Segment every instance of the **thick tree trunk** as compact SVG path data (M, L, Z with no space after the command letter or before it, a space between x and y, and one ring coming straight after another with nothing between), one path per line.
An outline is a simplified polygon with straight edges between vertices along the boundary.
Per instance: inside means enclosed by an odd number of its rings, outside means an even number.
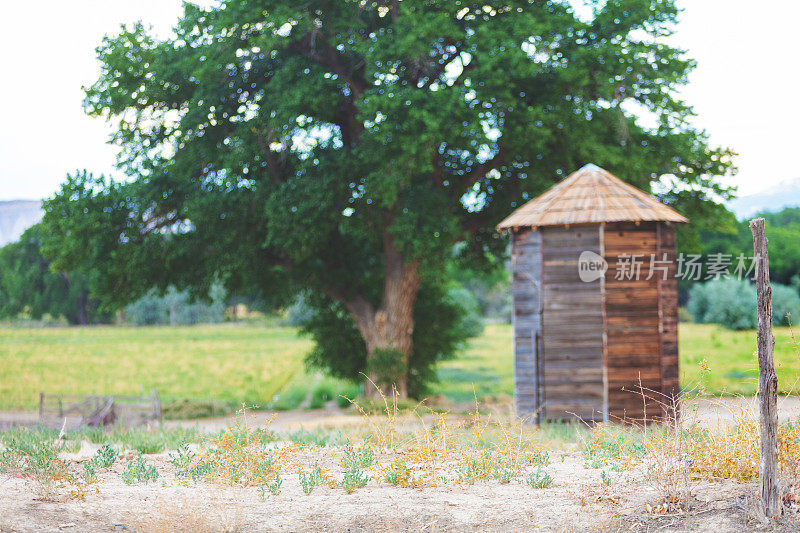
M385 273L383 294L380 306L377 310L364 298L351 300L345 303L365 341L367 349L367 371L369 380L365 388L365 396L374 398L394 395L394 388L398 396L405 399L408 395L408 365L413 346L412 338L414 325L413 320L413 311L419 288L418 262L406 260L396 248L392 236L386 232L384 236L384 253Z

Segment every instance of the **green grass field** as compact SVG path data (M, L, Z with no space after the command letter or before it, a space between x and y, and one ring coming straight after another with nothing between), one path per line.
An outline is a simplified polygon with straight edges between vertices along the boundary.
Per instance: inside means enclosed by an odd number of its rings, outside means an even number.
M302 359L312 345L310 340L298 337L294 329L256 325L223 324L185 327L108 327L31 329L23 328L0 328L0 409L31 408L38 404L38 391L84 394L98 393L129 394L147 393L155 387L164 398L216 399L265 405L303 368Z
M311 340L297 336L295 329L255 324L223 324L185 327L108 327L35 329L0 327L0 410L33 409L37 404L39 391L85 394L97 393L136 394L158 388L163 398L211 399L267 406L280 391L286 397L304 395L304 384L317 387L330 382L304 372L302 359L311 347ZM754 331L733 332L714 325L680 324L681 373L683 386L697 383L701 375L701 362L705 361L711 371L701 378L710 393L753 394L756 389L757 371ZM467 349L455 359L440 364L440 383L434 386L435 392L458 402L470 401L473 397L512 393L511 327L507 325L489 325L482 336L472 341ZM788 328L775 328L775 351L780 390L785 393L793 391L800 380L800 358L796 352Z

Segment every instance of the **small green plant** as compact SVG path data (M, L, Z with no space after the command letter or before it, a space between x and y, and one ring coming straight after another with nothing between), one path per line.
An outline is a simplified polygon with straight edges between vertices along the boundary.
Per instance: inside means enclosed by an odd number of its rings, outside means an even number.
M275 470L276 462L274 457L271 453L267 455L258 457L254 462L253 473L253 479L266 479L270 477Z
M318 486L322 484L324 480L321 469L317 463L309 473L301 470L299 473L299 479L302 489L305 494L309 494Z
M196 454L190 450L188 444L182 444L174 451L169 453L169 461L176 468L175 476L180 479L185 479L191 476L193 463L196 457Z
M611 478L604 470L602 471L601 472L601 478L605 486L610 486L612 482Z
M347 493L351 493L357 489L365 486L369 479L365 472L355 464L353 464L346 469L342 483L343 488Z
M213 461L209 460L200 460L194 465L189 468L187 472L194 482L195 481L206 476L211 473L214 469L214 465Z
M70 483L74 480L69 473L65 462L58 458L58 454L64 449L64 443L57 438L57 432L45 429L37 429L19 428L0 435L5 450L0 461L0 469L17 471L40 484L45 493L52 492L55 482Z
M492 470L492 475L494 478L502 483L508 483L521 472L521 466L515 461L498 459L494 464Z
M529 458L530 464L535 465L548 466L551 462L549 454L547 450L537 450L529 453ZM562 463L563 461L563 455L562 457Z
M537 468L534 472L530 473L526 479L526 483L533 488L545 488L552 484L553 480L551 476L545 471L541 468Z
M357 450L349 443L344 446L344 456L340 462L340 466L347 470L354 467L357 468L362 469L370 467L374 461L374 457L372 451L367 447Z
M280 494L282 484L282 480L279 474L276 474L274 480L270 483L259 485L260 498L265 501L266 497L266 491L269 491L272 495L276 496Z
M105 443L97 451L93 459L99 468L108 468L114 464L118 456L116 451L109 443Z
M123 481L129 485L142 482L155 481L158 477L158 472L154 465L148 464L139 452L136 458L130 461L122 475Z
M83 470L80 475L80 479L87 483L93 482L97 480L96 473L97 475L98 466L94 459L89 459L83 463Z

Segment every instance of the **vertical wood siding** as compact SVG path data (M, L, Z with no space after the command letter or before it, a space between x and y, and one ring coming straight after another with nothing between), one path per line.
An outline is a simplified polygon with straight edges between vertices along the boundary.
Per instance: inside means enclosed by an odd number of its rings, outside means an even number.
M677 286L674 276L674 232L662 231L658 223L618 223L606 225L604 236L605 257L609 265L605 285L607 328L607 360L609 411L611 419L649 419L663 417L663 375L674 376L677 385ZM670 265L658 263L654 266L667 266L667 281L663 280L664 273L654 270L650 277L651 256L657 261L663 261L665 252ZM630 265L635 258L641 263L638 278L634 275L627 279L631 271L626 265ZM674 357L661 358L665 347ZM674 322L663 320L666 316L674 317ZM641 393L641 389L645 390L646 402Z
M543 300L542 330L543 334L543 416L548 419L574 419L573 414L585 420L602 420L604 390L603 381L603 327L601 285L600 280L585 282L580 280L578 272L578 259L582 251L601 252L599 225L567 228L555 227L542 228Z
M661 292L662 348L661 360L662 392L668 401L672 401L679 391L678 323L678 290L676 274L677 265L676 260L676 248L675 227L671 224L662 223L660 228L661 238L661 253L666 255L670 265L667 279L661 282L662 286Z
M539 381L538 356L541 331L541 235L538 231L524 230L512 236L512 261L513 277L512 284L514 312L513 320L514 344L514 363L515 403L517 415L521 417L533 418L538 410Z

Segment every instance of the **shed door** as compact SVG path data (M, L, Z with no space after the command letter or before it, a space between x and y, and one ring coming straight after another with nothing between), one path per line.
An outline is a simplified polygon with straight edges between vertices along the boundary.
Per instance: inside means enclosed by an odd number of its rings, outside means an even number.
M542 228L543 270L543 313L542 318L543 362L542 369L544 417L550 419L574 419L574 414L585 420L602 420L604 393L603 364L603 313L601 293L601 277L593 281L583 282L579 275L579 257L586 251L601 255L599 226L579 226L570 228Z

